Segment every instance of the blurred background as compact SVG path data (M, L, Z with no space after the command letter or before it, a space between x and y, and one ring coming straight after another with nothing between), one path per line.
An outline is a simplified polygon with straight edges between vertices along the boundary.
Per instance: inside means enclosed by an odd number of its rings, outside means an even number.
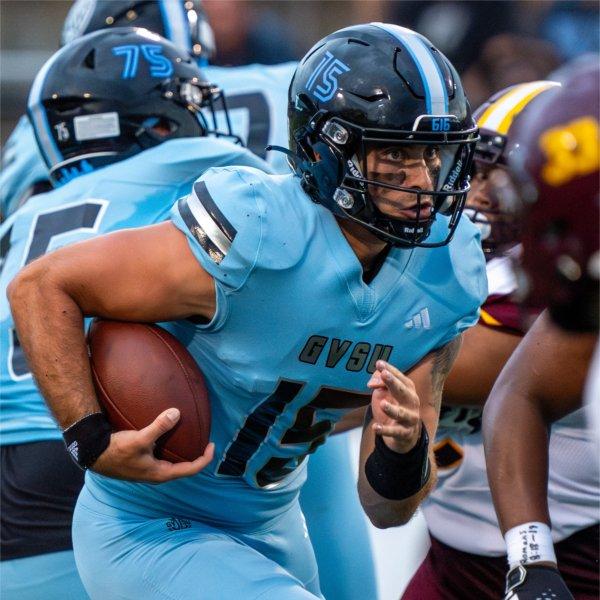
M386 21L413 28L425 35L447 55L461 73L471 104L475 107L492 93L511 84L545 77L561 65L580 55L599 50L599 2L583 0L427 1L421 0L203 0L216 37L218 57L215 64L237 65L255 62L271 64L299 58L319 39L334 30L355 23L373 21ZM58 48L62 24L72 2L64 0L0 0L0 137L3 144L25 108L27 95L32 79L48 57Z

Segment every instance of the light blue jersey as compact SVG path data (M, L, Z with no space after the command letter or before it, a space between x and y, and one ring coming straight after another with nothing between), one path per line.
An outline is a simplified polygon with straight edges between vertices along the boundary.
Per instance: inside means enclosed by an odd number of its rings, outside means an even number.
M21 268L36 258L59 247L115 230L151 224L165 220L175 199L188 193L197 177L210 166L238 164L268 169L267 164L239 145L213 138L183 138L169 141L123 161L78 178L54 191L34 197L0 227L0 244L7 252L0 277L0 333L3 352L0 367L0 438L3 445L61 438L61 434L38 391L30 374L16 335L5 292L9 283Z
M39 152L32 128L26 116L22 116L3 148L2 167L0 174L0 214L5 218L26 202L31 195L36 183L49 181L47 168Z
M101 501L149 515L177 513L191 518L233 527L275 517L294 499L305 476L305 457L321 444L336 422L347 412L371 401L366 386L378 358L387 359L405 372L427 354L440 347L477 322L479 307L487 292L485 264L476 227L466 219L462 220L450 245L439 248L392 249L378 274L369 286L363 282L361 266L330 211L310 201L296 176L269 176L250 168L211 169L195 184L193 192L174 206L170 218L188 238L190 247L201 266L216 279L217 310L212 322L200 327L185 321L165 325L185 344L206 376L212 407L211 439L216 445L215 460L199 475L156 486L111 480L89 472L85 483ZM431 239L436 240L447 226L444 217L438 215Z
M289 87L298 62L289 62L278 65L267 65L255 64L237 67L206 67L202 69L208 80L217 84L224 90L234 133L240 136L249 149L268 162L277 173L288 174L290 170L285 155L280 152L265 152L265 147L270 144L288 147L287 111ZM221 129L226 127L222 112L218 121Z

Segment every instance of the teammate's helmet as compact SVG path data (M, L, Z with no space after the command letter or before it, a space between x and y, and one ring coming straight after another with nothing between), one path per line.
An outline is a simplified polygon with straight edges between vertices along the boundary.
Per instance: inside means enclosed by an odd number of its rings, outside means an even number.
M215 50L214 34L199 0L76 0L70 10L65 21L62 32L62 44L66 45L77 38L100 29L133 26L145 28L160 35L169 40L180 49L190 53L204 65L214 56Z
M316 44L301 61L290 86L288 108L290 148L300 159L292 162L307 194L337 215L358 222L382 239L395 245L416 246L440 246L449 242L458 223L469 187L468 180L477 132L458 74L448 60L424 37L412 31L395 25L373 23L349 27L331 34ZM386 147L424 144L439 149L442 163L432 190L418 189L371 178L367 169L367 149L375 146ZM414 195L416 219L410 220L390 217L379 210L373 201L372 190L396 190ZM439 241L425 242L438 212L448 215L448 233ZM433 198L433 211L420 211L423 196Z
M223 97L220 91L205 81L197 65L189 55L178 50L172 43L145 29L135 28L119 28L98 31L79 38L59 51L49 59L35 79L29 96L28 113L42 155L50 171L50 178L54 185L61 184L76 176L125 158L170 139L206 135L208 128L200 107L209 107L214 117L215 103Z
M546 91L561 85L551 81L536 81L511 86L493 95L474 111L474 117L479 128L480 139L476 146L473 171L474 177L473 188L468 197L465 213L481 230L482 247L488 259L519 243L519 221L516 217L514 211L504 211L501 207L511 203L507 195L514 193L507 170L509 157L514 149L513 138L519 126L518 116L524 108L534 101L539 102Z
M598 330L600 267L599 240L600 131L599 126L600 88L600 69L596 64L574 70L561 87L551 90L536 104L522 112L520 126L513 142L519 145L510 159L510 164L521 184L520 188L525 208L523 242L523 265L528 275L530 292L529 302L538 306L549 305L554 320L562 327L573 330Z

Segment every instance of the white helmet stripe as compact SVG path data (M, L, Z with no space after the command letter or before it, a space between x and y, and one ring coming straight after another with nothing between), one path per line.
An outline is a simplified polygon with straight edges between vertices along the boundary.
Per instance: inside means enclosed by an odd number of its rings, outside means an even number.
M515 86L503 96L495 101L481 116L478 120L478 126L481 128L489 129L500 133L506 135L514 117L536 96L547 89L554 87L560 87L560 83L551 81L546 81L542 80L519 84Z
M427 113L435 115L441 114L448 115L448 97L444 78L425 39L418 33L397 25L384 23L370 23L375 26L386 31L395 37L410 54L421 76L426 96Z

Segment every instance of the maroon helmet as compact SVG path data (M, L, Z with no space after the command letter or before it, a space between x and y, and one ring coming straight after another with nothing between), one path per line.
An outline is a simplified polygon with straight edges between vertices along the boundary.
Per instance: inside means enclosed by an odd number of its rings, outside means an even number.
M508 160L515 146L512 140L519 126L519 114L527 107L538 102L551 90L561 84L551 81L534 81L511 86L494 94L474 112L474 117L480 130L480 138L476 146L471 186L464 213L480 228L483 249L487 260L515 246L520 240L520 221L513 210L503 210L503 206L510 208L514 201L511 197L515 192L508 170Z
M594 331L598 329L598 291L600 266L599 247L599 217L600 137L599 131L600 69L596 64L577 69L563 81L563 86L552 90L531 109L523 110L514 140L518 146L510 158L510 165L518 184L523 205L523 266L528 277L529 289L528 303L537 306L548 306L556 323L566 329L578 331Z

